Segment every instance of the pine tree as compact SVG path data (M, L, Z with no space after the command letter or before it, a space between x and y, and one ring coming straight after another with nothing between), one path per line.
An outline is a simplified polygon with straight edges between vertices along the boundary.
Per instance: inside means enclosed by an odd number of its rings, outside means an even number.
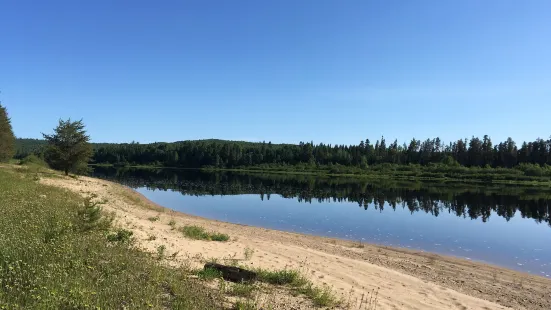
M48 147L46 151L46 160L52 168L62 170L67 175L71 172L79 172L78 170L86 166L92 155L92 148L89 142L90 138L86 133L85 126L82 122L82 120L73 122L70 119L66 121L60 120L58 125L54 130L54 134L50 135L42 134L48 143Z
M15 153L15 137L12 130L11 121L8 116L6 108L0 104L0 162L6 162L12 158Z

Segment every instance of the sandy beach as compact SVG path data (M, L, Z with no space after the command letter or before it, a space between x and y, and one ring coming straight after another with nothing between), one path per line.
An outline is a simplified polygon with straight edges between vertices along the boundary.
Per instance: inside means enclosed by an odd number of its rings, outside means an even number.
M368 309L363 301L368 296L377 298L376 309L551 309L551 280L545 278L472 261L411 250L378 246L322 237L312 236L228 223L196 217L171 210L155 204L136 192L119 184L87 177L71 178L42 178L41 183L64 188L79 193L84 197L96 194L98 199L106 201L105 210L116 214L116 225L134 232L138 246L148 251L155 251L159 246L164 245L168 256L174 256L173 264L186 264L199 268L207 259L228 260L239 260L241 265L271 269L291 268L300 270L317 285L331 287L336 295L346 301L346 309ZM186 239L180 232L169 225L172 220L178 225L199 225L209 230L228 234L231 239L227 242L215 242ZM309 309L309 305L298 300L296 296L279 296L276 303L283 309Z

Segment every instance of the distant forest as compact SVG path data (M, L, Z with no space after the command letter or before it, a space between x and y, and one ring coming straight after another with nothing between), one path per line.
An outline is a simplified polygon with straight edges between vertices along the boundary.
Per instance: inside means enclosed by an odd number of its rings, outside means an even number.
M356 145L340 145L301 143L297 145L289 144L256 143L218 140L203 140L162 143L141 144L137 143L119 144L94 144L94 153L91 163L100 164L158 166L196 168L212 167L221 168L230 168L249 167L261 165L286 165L327 166L336 165L366 168L373 165L388 164L406 165L411 164L426 166L437 164L452 166L477 167L494 167L511 168L523 164L530 164L542 166L551 165L551 140L538 139L518 145L510 138L503 142L493 143L488 135L481 138L474 137L469 140L462 139L446 144L438 138L422 141L413 139L408 143L399 144L396 139L390 144L383 138L373 143L368 139ZM40 154L46 141L31 139L17 139L16 158L22 158L30 154Z

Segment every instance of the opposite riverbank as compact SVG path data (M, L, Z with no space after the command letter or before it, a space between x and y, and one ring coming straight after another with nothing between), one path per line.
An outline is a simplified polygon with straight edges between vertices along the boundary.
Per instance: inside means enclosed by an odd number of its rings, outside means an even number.
M41 183L67 189L85 196L92 194L106 201L105 209L116 214L116 225L132 231L140 248L154 253L161 247L166 249L166 255L174 257L173 264L198 267L206 261L235 262L250 268L301 270L316 286L330 287L340 300L344 300L349 309L361 307L366 296L377 298L377 309L504 309L508 307L518 309L551 309L551 300L548 295L551 290L551 280L485 264L432 254L396 248L383 247L334 239L283 232L210 220L173 211L154 204L139 194L123 186L106 181L85 177L74 178L58 177L41 179ZM196 226L211 231L228 235L230 240L225 242L185 239L177 227ZM276 301L281 308L292 307L307 309L312 305L289 294L282 294ZM259 296L258 304L272 304L276 302L265 296Z
M530 166L526 171L515 168L482 168L450 167L439 165L428 167L416 165L385 165L375 166L368 169L341 166L333 167L314 168L306 166L297 167L293 166L276 167L262 166L231 168L206 167L200 168L189 168L145 165L128 165L92 164L91 167L126 169L164 169L187 170L199 170L207 172L259 173L264 174L272 174L296 176L305 176L331 178L352 178L377 181L422 182L427 183L458 184L511 185L527 187L551 188L551 170L548 172L546 167L534 168L538 165Z

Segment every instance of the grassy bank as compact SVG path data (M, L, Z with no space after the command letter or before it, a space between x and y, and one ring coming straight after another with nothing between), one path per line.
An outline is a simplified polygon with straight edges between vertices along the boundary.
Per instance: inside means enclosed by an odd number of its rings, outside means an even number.
M101 210L101 204L90 199L84 201L76 194L39 184L37 174L25 170L0 167L0 309L221 309L221 300L217 293L187 276L185 271L165 266L149 254L136 249L124 231L118 231L110 225L110 217Z
M204 171L226 171L246 173L262 173L317 176L322 177L340 177L370 179L381 179L403 181L453 183L510 184L528 186L551 186L551 167L546 166L542 167L535 165L525 165L515 168L487 168L437 165L426 166L414 165L398 165L384 164L363 169L358 167L338 166L319 166L321 167L303 165L295 166L273 166L267 165L251 167L229 168L217 168L211 167L203 168Z
M378 180L387 180L417 182L460 183L479 184L501 184L527 186L551 186L551 166L542 166L526 164L515 168L470 167L438 165L423 166L417 165L399 165L385 164L364 168L337 165L331 166L285 165L266 165L231 168L206 167L202 168L190 168L159 166L132 165L120 166L105 164L95 164L90 167L104 167L146 169L202 170L208 172L223 171L227 172L276 174L324 177L339 177Z

